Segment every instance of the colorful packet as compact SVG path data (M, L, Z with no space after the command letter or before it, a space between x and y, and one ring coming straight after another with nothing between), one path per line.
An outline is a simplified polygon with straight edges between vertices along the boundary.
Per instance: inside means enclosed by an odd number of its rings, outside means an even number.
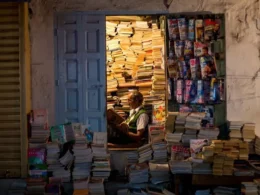
M168 24L169 38L173 40L175 40L179 39L179 35L178 24L178 20L176 19L168 19Z
M177 80L176 96L176 99L178 103L183 103L183 80Z
M209 71L207 66L207 62L205 57L200 57L200 63L201 71L202 79L207 78Z
M187 69L186 74L186 78L184 75L184 78L190 79L191 77L190 62L190 56L184 56L184 60L186 65L186 71Z
M180 37L180 40L186 40L187 38L187 26L186 19L184 18L179 18L178 21L178 25Z
M199 42L194 42L194 56L198 57L203 56L206 51L205 48L207 48L208 50L207 45L204 44Z
M179 73L179 78L187 78L187 69L186 64L184 60L180 60L178 61Z
M204 102L204 96L203 85L203 81L202 80L198 80L197 83L197 100L196 100L198 104L203 104Z
M178 78L179 74L178 76L178 64L176 60L172 59L168 59L167 61L167 65L168 69L169 78Z
M195 29L196 41L200 42L204 42L204 27L203 20L201 19L199 19L195 21Z
M194 81L190 80L185 80L185 92L184 101L185 103L189 103L190 101L190 94L192 83Z
M207 103L210 101L210 81L206 80L203 81L204 96L204 102Z
M213 36L214 40L216 40L220 38L224 37L224 30L223 25L220 24L222 23L221 19L216 19L215 22L213 32Z
M28 163L31 165L41 164L45 164L46 160L46 152L45 148L29 148L28 151Z
M174 42L175 41L171 40L169 42L169 58L171 58L171 60L174 56Z
M212 78L211 80L210 89L210 100L214 102L216 102L218 99L218 93L219 95L218 90L218 85L217 80L216 78Z
M190 102L192 103L196 103L197 93L197 82L195 81L193 81L191 86L190 93L189 98L190 96Z
M189 19L188 30L188 39L192 41L196 40L195 39L195 29L194 31L195 27L195 20L193 19Z
M205 41L208 41L209 42L214 39L213 34L214 31L215 21L211 19L205 19L204 22L205 27L204 28L204 37Z
M198 65L197 60L195 57L194 59L190 59L190 64L191 78L193 79L197 79L197 73Z
M185 41L184 55L193 55L194 49L193 42L188 40Z
M175 55L178 57L180 57L184 55L184 41L176 41L174 42L175 50Z

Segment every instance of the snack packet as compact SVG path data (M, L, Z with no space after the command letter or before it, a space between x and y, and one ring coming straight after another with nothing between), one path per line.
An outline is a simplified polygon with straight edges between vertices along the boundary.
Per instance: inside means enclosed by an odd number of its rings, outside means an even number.
M186 19L184 18L179 18L178 21L178 25L180 37L180 40L186 40L187 38L187 26Z
M195 22L195 29L196 41L200 42L204 42L204 27L203 20L201 19L197 19Z
M194 81L190 80L185 80L185 92L184 101L185 103L189 103L190 101L190 94L192 83Z
M214 34L214 31L215 21L211 19L205 19L204 22L205 27L204 28L204 40L209 42L214 39L213 32Z
M202 79L207 78L209 71L208 67L207 66L207 62L205 57L200 57L200 63L201 71Z
M190 64L191 78L193 79L197 79L197 72L198 66L197 59L195 58L191 59L190 60Z
M214 102L216 102L218 99L218 93L219 95L218 90L218 85L217 80L216 78L212 78L211 80L210 89L210 100Z
M197 100L196 100L198 104L204 104L204 94L203 85L203 81L202 80L198 80L197 83Z
M192 41L186 40L185 43L184 55L193 55L194 50L193 43Z
M174 56L174 42L175 41L171 40L169 42L169 58L173 58Z
M204 102L206 103L210 102L210 81L206 80L203 81L204 96Z
M179 78L187 78L187 69L185 61L182 59L178 61L179 73Z
M188 30L188 38L190 41L194 41L195 39L195 29L194 31L195 27L195 20L193 19L189 19Z
M178 65L177 60L173 59L169 59L168 58L167 63L169 78L178 78L179 74L178 73Z
M194 42L194 56L198 57L203 56L205 51L204 48L207 48L207 45L199 42Z
M176 93L176 99L178 103L183 103L183 80L177 80Z
M168 19L168 24L169 38L173 40L175 40L179 39L179 33L178 24L178 20L176 19Z
M184 55L184 41L176 41L174 42L175 50L175 55L178 57L180 57Z
M224 36L224 27L223 27L221 19L216 19L215 22L213 32L213 36L214 40L216 40L220 38L223 38Z

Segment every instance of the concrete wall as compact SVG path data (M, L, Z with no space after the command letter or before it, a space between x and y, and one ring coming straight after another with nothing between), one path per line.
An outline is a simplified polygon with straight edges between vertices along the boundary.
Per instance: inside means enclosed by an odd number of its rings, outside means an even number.
M260 21L258 26L257 18L260 19L259 8L259 0L173 0L171 5L168 9L169 13L188 12L199 12L208 11L214 13L225 13L226 19L226 42L227 78L227 117L231 120L242 120L258 122L257 132L260 136L260 120L257 120L260 112L260 80L258 76L260 69L259 57L260 45L259 43ZM32 10L32 14L30 23L31 27L32 55L32 96L33 108L48 108L49 112L49 119L51 124L54 124L55 108L54 79L53 17L56 11L76 11L122 10L166 10L162 0L32 0L30 6Z

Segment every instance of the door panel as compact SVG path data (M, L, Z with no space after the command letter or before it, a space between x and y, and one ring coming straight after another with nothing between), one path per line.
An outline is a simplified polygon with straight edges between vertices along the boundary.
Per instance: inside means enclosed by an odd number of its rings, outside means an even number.
M84 70L83 82L84 84L83 88L84 90L83 94L84 104L85 102L84 109L85 109L84 113L85 123L90 125L93 131L106 131L106 118L105 114L106 106L106 82L106 76L105 53L105 16L95 16L83 15L82 19L83 19L82 26L83 30L84 44L83 52Z
M58 18L57 40L57 44L58 52L57 50L58 60L58 72L56 86L57 84L56 102L59 108L56 112L57 119L56 121L57 123L72 122L79 122L83 120L83 115L82 102L82 76L80 68L81 64L80 57L80 45L79 35L80 17L76 15L69 15Z
M78 14L64 15L59 15L57 19L57 74L56 101L58 105L57 113L56 115L58 123L71 122L79 122L90 125L92 131L106 131L106 75L105 52L105 16L87 15L76 13Z

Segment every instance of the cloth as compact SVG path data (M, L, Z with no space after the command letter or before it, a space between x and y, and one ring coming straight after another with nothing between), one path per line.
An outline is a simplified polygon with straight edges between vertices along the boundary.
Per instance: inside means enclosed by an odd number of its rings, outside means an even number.
M149 122L149 118L147 114L146 113L142 113L138 118L136 123L137 129L137 131L143 129L145 129L147 126ZM130 118L134 117L135 114L139 112L138 111L143 107L141 106L138 107L138 108L130 110L130 114L129 116Z

